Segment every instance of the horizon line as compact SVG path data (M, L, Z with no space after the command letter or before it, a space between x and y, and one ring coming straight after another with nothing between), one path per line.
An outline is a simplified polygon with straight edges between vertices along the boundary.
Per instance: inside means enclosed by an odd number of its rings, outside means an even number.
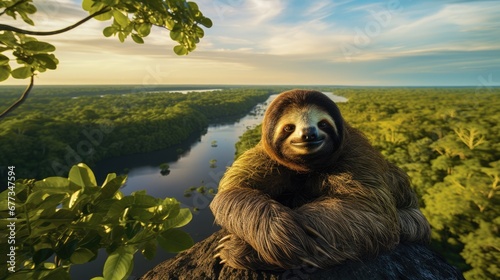
M214 87L218 86L229 87L262 87L266 86L270 87L291 86L302 86L325 87L376 87L380 88L389 87L395 88L396 87L413 87L417 88L420 87L424 88L435 87L477 87L480 85L410 85L355 85L349 84L345 85L339 84L151 84L147 85L139 84L116 84L110 83L108 84L48 84L34 85L34 88L38 87L57 86L121 86L125 87L129 86L150 88L151 87L164 87L168 86L189 87ZM11 84L0 84L0 87L27 87L27 85ZM490 85L487 87L494 88L500 88L500 84L496 85Z

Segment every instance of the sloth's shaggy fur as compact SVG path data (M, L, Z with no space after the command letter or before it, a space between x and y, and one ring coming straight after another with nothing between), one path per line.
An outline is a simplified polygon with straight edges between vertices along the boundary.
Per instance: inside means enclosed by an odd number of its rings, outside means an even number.
M323 94L315 91L293 90L281 94L271 103L264 116L261 140L257 146L245 152L226 172L220 183L218 192L210 206L215 216L216 222L232 233L221 240L217 256L226 264L236 268L265 269L288 269L308 265L323 268L338 264L347 259L353 260L375 255L380 251L393 249L400 241L419 242L424 243L430 240L430 228L427 221L418 208L417 199L411 188L408 176L394 165L386 161L380 153L372 147L363 135L344 121L336 104Z

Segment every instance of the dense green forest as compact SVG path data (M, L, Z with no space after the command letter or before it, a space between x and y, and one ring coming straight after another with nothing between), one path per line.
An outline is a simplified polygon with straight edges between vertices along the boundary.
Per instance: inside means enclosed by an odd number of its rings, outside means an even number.
M433 248L464 272L468 279L500 279L499 194L500 172L500 89L450 88L320 88L350 99L347 103L338 103L346 121L363 131L371 141L387 158L408 172L421 203L421 208L433 227ZM209 123L232 121L249 111L256 103L264 101L269 95L284 90L284 88L257 88L243 87L211 92L170 93L164 90L122 87L99 88L89 86L76 92L60 87L56 90L42 86L16 111L0 122L0 166L16 166L17 178L38 178L57 175L65 177L72 164L83 161L90 164L104 158L161 149L183 141L193 134L202 133ZM256 128L245 133L237 144L238 154L259 142L260 130ZM2 87L0 91L1 104L8 104L15 99L19 88Z
M250 111L257 103L262 102L273 92L265 89L227 89L209 92L191 92L187 94L162 91L153 88L113 87L106 88L89 86L87 87L41 87L20 107L0 123L0 166L16 166L18 178L40 178L50 176L65 176L73 164L84 162L90 165L101 159L122 155L152 151L172 146L186 140L189 136L202 133L210 123L232 121ZM2 104L8 104L20 90L14 87L6 87L1 89Z
M348 103L338 103L346 121L363 131L373 144L390 160L405 170L411 177L413 186L418 194L422 210L430 222L433 229L433 248L444 256L449 262L458 267L464 272L467 279L500 279L500 193L500 88L480 91L473 88L368 88L362 89L344 88L333 90L335 94L349 98ZM236 146L238 155L259 141L260 127L246 132Z

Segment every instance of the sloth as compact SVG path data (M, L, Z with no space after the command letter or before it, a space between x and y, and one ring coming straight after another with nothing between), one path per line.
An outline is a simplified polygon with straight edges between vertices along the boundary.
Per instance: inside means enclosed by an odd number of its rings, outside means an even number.
M220 263L235 268L261 270L279 270L310 266L317 268L327 268L345 261L374 257L380 252L391 250L400 242L428 243L430 239L430 226L418 207L417 197L411 188L409 178L401 169L390 163L373 147L362 133L345 122L336 104L320 91L292 90L281 93L269 106L264 115L260 142L240 156L226 172L220 181L218 192L210 205L215 221L229 233L220 240L214 257L221 259Z

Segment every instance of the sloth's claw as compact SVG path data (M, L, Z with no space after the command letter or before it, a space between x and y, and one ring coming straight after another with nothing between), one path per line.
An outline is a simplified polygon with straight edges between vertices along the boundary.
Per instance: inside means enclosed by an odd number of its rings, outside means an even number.
M313 267L318 268L322 268L319 265L313 262L312 261L302 257L301 258L300 257L301 261Z
M223 247L224 249L224 244L222 244L218 245L215 249L215 251L218 251L222 249Z
M220 239L219 242L220 243L224 242L232 238L232 234L228 234L230 235L227 235Z
M221 264L225 264L226 262L226 260L222 258L220 250L221 250L225 247L225 243L224 242L232 238L232 234L229 234L220 239L218 243L220 244L215 248L216 253L217 252L213 257L214 259L219 258L222 260L218 263Z

